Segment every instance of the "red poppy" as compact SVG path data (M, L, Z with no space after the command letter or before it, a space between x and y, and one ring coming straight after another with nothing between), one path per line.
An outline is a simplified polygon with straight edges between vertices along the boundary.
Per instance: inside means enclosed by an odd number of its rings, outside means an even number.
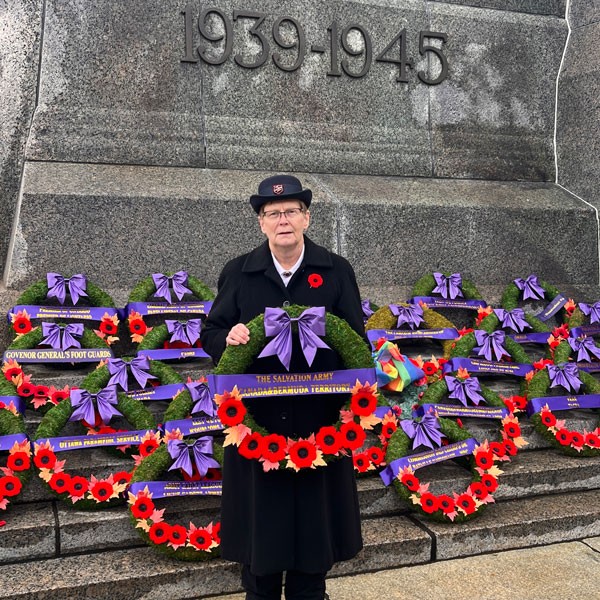
M30 319L26 317L17 317L12 324L14 331L19 334L25 334L29 332L33 329Z
M508 436L512 438L518 437L521 435L521 431L520 426L516 423L512 422L508 422L504 427L504 430L507 435Z
M350 407L351 411L356 415L361 416L369 416L374 412L377 405L377 399L375 395L366 391L362 390L357 393L352 395Z
M262 441L263 439L261 434L257 432L253 432L252 434L246 435L239 446L238 453L248 459L257 459L261 457L262 453Z
M9 455L7 461L7 467L13 471L24 471L30 468L31 463L29 454L25 452L16 452Z
M41 399L48 398L50 393L50 391L49 387L42 385L37 385L36 387L35 385L34 398L37 399Z
M540 418L542 423L547 427L554 427L557 421L556 417L550 412L548 411L544 411L540 413Z
M89 483L87 479L83 477L79 476L72 476L68 490L69 495L78 498L82 497L89 489Z
M486 473L486 474L482 475L481 482L487 489L489 493L493 493L497 489L498 485L498 481L495 477L491 475Z
M217 544L220 544L221 540L220 539L220 534L221 524L222 523L218 522L213 526L212 531L212 536L214 540Z
M17 394L22 397L29 397L34 395L36 389L35 385L29 382L24 382L17 387Z
M200 550L206 551L211 546L213 539L210 533L205 529L197 529L190 533L189 537L189 541L192 546Z
M522 410L526 409L527 401L526 397L522 396L515 395L511 397L514 405L517 410Z
M584 436L580 433L576 431L572 431L571 434L571 441L573 446L576 447L582 447L584 443Z
M44 448L40 448L36 453L34 457L34 464L39 468L50 469L54 468L56 461L56 455L52 450Z
M265 459L266 460L272 463L277 463L284 459L286 454L286 441L285 437L278 434L271 434L264 437L262 445L262 454Z
M559 337L565 339L569 338L569 328L567 324L564 324L559 327L555 327L552 332L552 335L557 338Z
M492 452L498 457L502 457L506 455L506 449L503 443L499 442L490 442L489 447Z
M234 398L229 398L220 405L217 412L219 418L223 425L230 427L240 424L243 420L246 413L246 409L242 402Z
M563 446L569 446L572 440L572 436L570 431L564 428L558 431L555 435L556 440Z
M316 458L317 456L317 449L312 443L306 440L298 440L297 442L293 443L289 449L289 454L290 458L295 465L300 468L306 467L310 467Z
M16 476L12 475L8 475L0 478L0 498L15 496L19 494L22 488L22 483Z
M431 514L439 510L439 503L437 497L431 493L427 492L422 495L420 499L420 503L422 508L426 513Z
M327 426L321 428L317 433L315 438L317 446L321 449L323 453L333 455L338 453L343 443L343 437L339 431L333 426Z
M139 447L140 455L143 457L147 456L153 453L157 449L159 444L156 440L152 438L144 441Z
M385 455L382 449L377 447L372 447L367 450L367 454L369 458L374 465L379 465L385 460Z
M149 536L152 542L156 544L161 544L166 543L169 539L171 526L167 523L161 522L152 524L149 531Z
M147 497L141 497L136 499L135 503L132 505L131 510L132 513L136 519L148 519L152 514L154 512L155 506L151 499Z
M112 495L114 490L113 485L106 481L97 481L92 487L90 491L92 495L97 501L101 502L109 500Z
M476 507L476 503L472 496L467 493L459 495L456 501L456 505L464 511L467 515L471 514L475 511Z
M49 485L55 492L59 494L66 493L69 489L71 481L71 476L67 473L62 472L60 473L54 473L49 481Z
M587 433L585 437L585 444L590 447L595 448L599 448L600 446L600 438L597 434L593 433Z
M459 417L458 419L457 417L456 422L459 428L464 428L464 426L462 421Z
M308 282L310 287L312 288L316 288L320 287L323 283L323 279L322 276L316 273L315 273L308 275Z
M186 543L187 535L187 531L185 527L181 525L176 524L171 526L169 533L169 543L175 546L181 546Z
M23 373L23 370L19 367L12 367L14 368L7 369L4 373L5 377L8 381L12 381L13 377L17 377Z
M397 429L397 424L392 421L387 421L382 427L382 434L384 438L389 439Z
M444 514L449 514L455 511L456 507L454 501L450 496L445 495L441 495L437 498L440 510L441 509Z
M129 329L131 333L139 335L145 335L147 331L147 327L143 319L133 319L129 321Z
M366 437L366 433L361 426L352 421L350 421L341 425L340 432L343 437L343 445L347 448L353 451L359 448L364 444Z
M494 456L492 451L478 451L475 455L475 460L478 466L485 470L486 470L492 467L494 462Z
M510 439L504 439L502 443L505 449L506 453L510 455L510 456L514 456L518 453L518 449L514 442Z
M485 499L489 494L488 488L481 482L474 482L470 484L469 489L473 495L478 499L481 500Z
M99 325L99 330L103 333L107 335L115 335L118 329L114 322L109 319L100 321L102 322Z
M69 397L69 391L67 390L56 390L52 392L51 391L50 398L51 402L55 404L57 404L61 401Z
M422 367L421 367L425 374L425 375L430 376L434 375L438 370L438 367L433 363L428 361L424 363Z
M369 459L366 453L361 453L353 455L353 463L356 470L361 473L367 471L370 465Z
M122 472L118 472L113 475L113 481L117 484L128 484L131 479L132 475L130 472L124 471L120 471Z
M410 473L404 473L401 477L401 481L405 486L408 490L415 492L419 489L420 483L418 479L414 474Z
M217 481L222 479L222 473L220 469L214 468L209 468L205 476L201 478L201 480L208 481Z

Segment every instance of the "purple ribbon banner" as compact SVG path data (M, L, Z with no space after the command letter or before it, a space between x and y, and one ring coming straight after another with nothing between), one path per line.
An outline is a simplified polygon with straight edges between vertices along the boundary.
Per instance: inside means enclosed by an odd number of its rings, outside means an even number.
M6 405L1 408L7 408L12 401L17 411L21 414L25 414L26 406L25 402L23 398L19 396L0 396L0 404Z
M183 437L204 433L223 430L225 428L218 417L198 417L172 421L168 421L160 428L166 433L179 429Z
M448 299L424 296L415 296L408 300L409 303L418 304L421 302L427 304L428 308L458 308L474 310L488 306L487 302L483 300L471 299L466 299L460 300L454 299Z
M220 496L222 491L222 481L150 481L148 482L137 482L130 485L128 491L135 495L147 487L154 499L171 497L194 496Z
M532 333L507 334L507 337L520 344L528 343L543 344L547 344L549 336L551 335L550 332L542 333L538 333L530 332Z
M20 443L25 441L29 439L27 435L23 434L12 434L10 435L0 436L0 451L6 451L10 450L15 443Z
M144 356L156 360L169 360L176 359L199 358L212 358L201 348L182 348L178 349L166 349L144 350L138 351L137 356Z
M558 294L542 311L535 315L538 319L544 322L548 320L557 313L567 303L568 299L563 296L562 294Z
M593 324L589 325L584 325L571 329L570 333L571 337L577 338L586 335L591 336L600 334L600 324Z
M529 416L540 412L546 404L552 411L578 409L591 409L600 408L600 394L591 394L589 395L555 396L549 397L542 397L534 398L528 402L526 411Z
M156 302L136 302L128 303L125 308L126 314L129 315L131 311L137 312L141 315L183 314L193 314L208 315L213 303L212 301L199 301L197 302L191 302L171 304Z
M128 397L142 401L172 400L179 391L185 390L185 384L179 384L170 384L153 387L147 389L131 390L127 392L124 392Z
M53 446L55 452L83 449L98 447L129 445L140 445L148 430L137 430L117 433L76 436L46 438L35 440L39 443L48 442Z
M438 329L408 330L402 330L394 329L390 330L382 329L375 329L367 331L367 336L374 350L377 341L381 338L388 340L415 339L430 339L453 340L459 337L458 331L454 328L440 328Z
M3 359L5 361L13 359L21 363L75 363L98 362L109 358L113 358L113 352L108 348L82 348L63 350L49 348L47 349L29 349L13 350L9 349L4 352Z
M424 404L417 407L413 414L414 416L419 417L432 410L438 417L469 417L489 419L502 419L509 415L510 411L506 408L500 407L467 407L459 405L435 404Z
M374 368L308 373L288 373L265 375L246 374L236 375L207 375L210 390L214 393L221 394L226 390L231 391L236 384L242 396L248 398L270 397L276 396L350 393L351 388L356 384L356 380L362 383L367 381L372 384L376 382L376 373Z
M110 317L115 315L119 316L119 312L117 308L109 307L75 307L53 306L23 305L16 305L9 309L7 316L8 321L10 324L12 315L20 311L26 310L30 318L47 319L81 319L86 320L101 321L106 314Z
M590 373L600 372L600 362L577 362L573 364L575 364L579 370Z
M478 441L474 438L468 438L468 439L432 450L405 457L395 460L387 466L380 472L380 476L386 486L389 486L397 476L402 468L409 467L416 471L417 469L448 460L464 456L471 455L478 445Z
M520 377L524 377L528 373L534 370L533 365L519 363L501 362L496 362L476 359L460 358L455 358L444 364L443 369L444 374L456 371L460 368L465 368L470 373L485 373L503 375L511 375Z

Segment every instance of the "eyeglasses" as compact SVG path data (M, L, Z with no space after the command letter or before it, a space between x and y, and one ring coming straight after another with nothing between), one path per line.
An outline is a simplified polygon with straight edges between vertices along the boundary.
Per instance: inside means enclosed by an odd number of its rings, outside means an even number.
M293 208L283 211L279 211L275 210L271 211L266 211L261 214L261 217L269 221L275 222L279 220L282 215L288 220L293 220L299 217L303 212L304 214L304 209L300 208Z

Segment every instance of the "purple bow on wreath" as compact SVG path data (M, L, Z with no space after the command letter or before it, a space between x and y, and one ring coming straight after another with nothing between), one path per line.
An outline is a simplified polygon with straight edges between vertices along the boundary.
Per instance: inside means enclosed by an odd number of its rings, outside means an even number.
M367 299L361 301L361 305L363 314L363 318L366 320L371 316L375 313L374 312L371 307L370 301Z
M481 387L478 378L474 377L469 377L464 380L461 380L453 376L446 375L445 379L449 392L449 398L458 400L465 406L467 406L469 399L474 405L478 405L481 403L486 403L485 398L478 392L481 392Z
M484 330L475 330L474 333L478 346L477 351L479 356L484 356L486 360L493 360L493 356L495 356L497 361L501 360L503 355L508 353L503 345L505 340L505 332L498 330L489 333Z
M195 319L191 319L184 323L176 320L165 320L168 332L171 334L170 343L178 341L192 346L199 340L202 323L200 317Z
M118 399L116 385L110 385L101 390L95 395L84 389L72 389L70 393L71 406L75 409L68 421L73 421L84 420L88 423L93 426L95 422L95 410L96 406L103 423L107 424L113 416L123 416L115 407L118 403Z
M460 273L454 273L448 276L438 272L434 272L433 275L437 285L432 291L432 293L439 293L444 299L454 299L458 297L464 297L461 289L462 283L462 278Z
M572 363L567 363L560 365L547 365L548 372L550 380L550 388L561 386L568 391L578 392L583 382L579 379L578 372L578 367Z
M396 327L399 328L405 323L411 330L417 329L420 324L424 322L423 316L424 312L420 305L416 305L401 306L403 305L390 304L389 309L392 314L397 317L397 322Z
M421 445L426 446L432 449L442 446L442 439L443 435L440 429L439 421L433 413L429 412L424 415L420 421L416 421L411 419L407 419L400 421L400 425L408 437L413 440L413 450Z
M211 391L206 383L202 382L193 382L185 384L190 394L194 404L191 410L192 415L203 413L210 417L214 417L217 413L217 409L212 397Z
M84 327L82 323L74 323L63 326L57 324L42 322L42 332L45 337L39 344L49 345L53 348L59 350L66 350L70 348L81 348L81 343L75 338L79 338L83 335Z
M525 314L524 310L520 308L516 308L512 310L507 310L499 308L494 310L494 312L501 321L501 326L504 328L508 328L518 333L522 333L527 328L532 328L525 319Z
M87 280L84 274L75 274L70 278L66 278L58 273L50 272L47 276L48 291L47 298L55 297L63 305L66 299L66 292L67 286L74 305L78 303L79 297L88 296L86 292Z
M292 322L297 322L301 347L308 364L312 365L318 348L330 349L330 347L317 336L325 336L325 307L311 307L302 312L298 318L291 318L284 309L266 307L264 315L265 336L274 337L265 347L259 355L259 358L276 355L289 372L292 349Z
M180 271L171 276L168 276L164 274L156 273L152 275L152 277L156 287L156 291L153 297L163 298L170 304L172 304L171 290L170 285L180 302L186 293L192 294L192 291L186 286L188 279L188 273L185 271Z
M600 322L600 301L598 301L591 305L584 303L579 303L579 308L585 315L590 317L590 323L592 324Z
M133 359L128 363L119 358L110 358L107 362L107 367L111 376L108 385L118 385L124 390L128 391L128 368L141 388L145 388L149 379L158 379L147 371L150 369L150 363L148 357L144 356L140 356Z
M195 465L200 476L203 477L207 474L209 468L219 468L219 463L212 457L213 451L213 442L212 437L207 436L196 439L192 445L188 445L185 441L179 440L169 440L167 447L169 454L174 461L168 471L181 469L191 477L193 474L193 466L190 454L193 455Z
M593 356L600 359L600 348L597 347L593 338L586 336L580 336L582 337L575 338L569 337L568 342L573 350L578 353L576 360L584 362L591 362L592 360L591 356Z
M517 288L523 292L523 300L532 299L544 300L545 292L540 284L537 276L532 274L527 277L526 279L520 278L515 279L514 282Z

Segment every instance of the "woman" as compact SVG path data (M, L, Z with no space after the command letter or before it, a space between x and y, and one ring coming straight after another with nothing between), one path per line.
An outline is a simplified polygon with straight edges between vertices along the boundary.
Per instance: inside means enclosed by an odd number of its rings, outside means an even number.
M325 597L325 575L335 562L352 558L362 547L358 501L351 457L342 458L324 467L296 472L289 470L264 472L260 463L240 457L236 448L226 447L225 454L221 525L221 554L225 559L242 563L242 583L249 599L280 599L282 589L282 572L286 572L285 593L286 599L321 600ZM222 271L218 285L218 294L204 326L201 337L203 347L217 362L227 345L235 346L249 342L249 331L245 324L269 307L298 305L324 306L326 310L346 320L356 332L363 334L361 301L353 270L346 260L315 244L304 235L309 225L312 194L293 176L279 175L261 181L257 194L249 198L267 241L253 251L230 261ZM247 399L245 403L256 422L270 432L292 437L306 437L323 426L335 423L345 396L332 395ZM308 366L295 334L290 372L317 372L343 368L338 354L331 350L319 349L312 366ZM283 368L276 355L255 360L248 373L282 373Z

